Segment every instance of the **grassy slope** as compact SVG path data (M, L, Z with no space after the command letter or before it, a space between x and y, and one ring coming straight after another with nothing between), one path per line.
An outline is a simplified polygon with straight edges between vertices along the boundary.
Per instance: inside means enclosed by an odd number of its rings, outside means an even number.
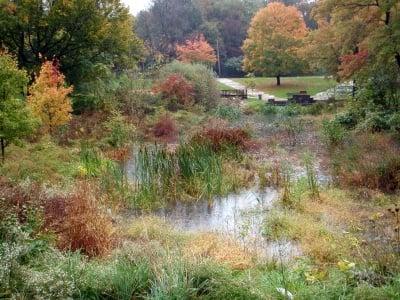
M287 97L287 93L298 92L304 90L306 90L309 94L314 95L319 92L324 91L334 86L335 86L336 82L331 79L325 79L324 77L316 76L307 76L303 77L281 77L281 86L276 86L276 78L267 78L261 77L252 79L256 82L256 88L270 94L272 94L278 97L285 98ZM234 80L243 84L250 80L246 78L234 78Z

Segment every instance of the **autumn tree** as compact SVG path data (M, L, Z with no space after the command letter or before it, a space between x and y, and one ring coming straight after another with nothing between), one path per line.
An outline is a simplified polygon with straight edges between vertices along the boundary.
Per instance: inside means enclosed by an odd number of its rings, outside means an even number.
M275 76L277 80L277 85L280 85L280 77L286 75L301 72L305 64L299 56L298 51L301 46L303 40L307 34L307 29L301 14L298 9L292 6L286 6L279 2L272 2L258 12L254 17L248 31L248 36L243 45L244 56L244 67L246 71L260 73L266 76Z
M200 63L212 66L216 63L217 60L214 49L210 45L205 39L202 34L197 37L193 39L187 41L182 45L177 45L176 48L178 59L183 62L190 63Z
M240 66L243 53L241 49L250 22L256 11L265 5L265 0L155 0L148 10L139 13L136 24L138 34L155 53L161 53L168 58L176 58L176 52L175 45L184 43L187 40L200 33L204 35L209 44L216 50L218 45L222 73L226 76L241 75L244 73L240 68L238 75L237 70L232 70L231 66L226 65L229 59L234 58L234 62L240 60Z
M23 96L26 91L28 80L27 72L19 69L16 62L13 57L6 53L0 53L0 141L2 162L5 158L5 148L12 143L18 142L22 138L28 135L32 130L34 126L34 121L31 116L30 112L26 106Z
M71 102L68 96L73 90L72 86L66 88L65 77L59 70L57 61L46 61L42 66L39 74L35 82L29 89L30 94L28 97L28 102L34 115L38 117L42 122L45 132L53 133L54 128L67 123L70 119L72 110Z
M322 0L317 2L314 14L319 25L317 30L313 32L309 44L309 53L313 53L315 60L333 75L347 79L361 70L373 67L396 66L400 75L400 39L399 30L400 26L399 1L352 0Z
M318 29L312 32L308 38L307 47L305 47L307 57L318 67L342 81L352 80L356 88L351 100L352 104L349 113L352 126L359 126L364 129L379 130L385 130L389 128L397 128L400 111L400 13L400 2L385 0L319 0L314 11L314 16L318 23Z

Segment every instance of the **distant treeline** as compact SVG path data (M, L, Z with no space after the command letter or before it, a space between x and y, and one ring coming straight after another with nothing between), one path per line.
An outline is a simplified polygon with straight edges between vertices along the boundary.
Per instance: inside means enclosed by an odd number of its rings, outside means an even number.
M206 39L220 54L222 76L240 76L244 74L242 70L243 53L241 48L246 37L251 20L255 13L262 7L266 6L271 1L259 0L154 0L151 7L147 10L140 13L137 18L136 23L137 34L143 39L152 52L147 62L149 64L153 63L154 58L160 55L167 60L176 56L175 45L202 33ZM317 26L311 17L311 11L316 2L302 0L284 0L285 5L295 5L302 13L308 27L313 29Z

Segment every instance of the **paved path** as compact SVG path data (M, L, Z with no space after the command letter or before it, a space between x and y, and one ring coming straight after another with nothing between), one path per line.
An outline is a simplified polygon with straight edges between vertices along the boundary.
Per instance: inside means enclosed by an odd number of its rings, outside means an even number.
M258 95L262 95L262 100L268 101L268 99L273 98L277 101L284 101L285 99L275 97L275 96L265 93L265 92L253 89L248 89L248 96L252 97L253 98L258 98ZM246 88L245 86L237 82L227 78L217 78L218 82L219 82L234 89L241 90L245 90Z
M311 97L313 97L316 101L325 101L329 100L329 98L337 96L341 96L345 97L346 95L351 94L353 82L347 82L346 83L340 84L336 87L319 93ZM263 100L268 101L268 99L273 98L277 101L285 101L286 99L276 97L276 96L268 94L259 90L249 89L247 94L251 97L256 98L261 94ZM232 89L245 90L246 88L245 86L233 80L226 78L218 78L217 80L221 83L232 88Z

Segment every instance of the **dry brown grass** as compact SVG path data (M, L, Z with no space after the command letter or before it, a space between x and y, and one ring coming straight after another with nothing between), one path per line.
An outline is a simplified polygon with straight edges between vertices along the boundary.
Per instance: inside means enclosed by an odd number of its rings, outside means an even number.
M184 235L178 232L169 224L163 220L157 217L153 216L143 216L135 219L132 223L128 225L128 228L123 229L124 235L127 238L136 241L136 242L147 243L151 241L156 241L163 245L171 246L176 245L180 243L185 239Z
M391 137L381 134L359 134L352 138L351 142L336 150L333 156L333 164L340 184L344 186L361 187L365 187L371 189L379 189L386 192L392 192L400 188L400 147Z
M131 153L131 148L127 146L123 147L115 149L109 149L105 152L105 156L110 159L112 160L121 162L125 161L130 157Z
M79 251L91 257L105 255L112 249L116 241L116 235L110 217L101 208L94 195L92 188L87 183L81 183L72 195L65 197L55 197L46 201L45 210L45 228L54 232L57 236L57 246L63 250Z
M153 216L144 216L136 219L125 231L125 237L135 242L144 245L150 244L156 242L166 248L182 251L184 258L190 261L198 261L204 259L210 259L218 263L224 264L236 270L242 270L250 268L253 266L254 255L250 252L246 251L239 245L234 240L215 234L208 233L191 235L182 233L174 229L172 226L161 219Z
M214 260L215 262L227 265L233 269L240 270L248 269L254 266L253 260L254 256L249 252L244 250L238 243L231 239L216 234L204 233L195 236L187 242L183 250L184 255L190 259L207 258Z

